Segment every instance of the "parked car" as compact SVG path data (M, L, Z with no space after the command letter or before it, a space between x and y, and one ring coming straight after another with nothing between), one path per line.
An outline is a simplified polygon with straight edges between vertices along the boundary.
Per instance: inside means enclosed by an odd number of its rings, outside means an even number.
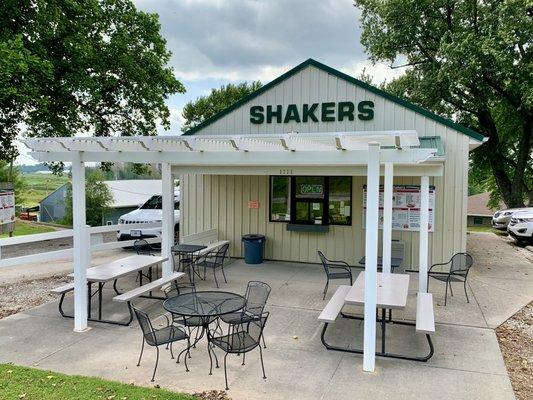
M516 240L517 244L533 243L533 210L528 212L521 212L513 214L508 226L507 230L510 235Z
M138 223L160 223L162 220L162 195L154 195L137 209L130 212L119 217L118 223L123 225ZM144 228L142 229L123 229L117 233L117 240L122 241L142 238L161 237L162 229L160 228ZM179 209L180 205L180 193L177 189L174 194L174 218L175 234L177 234L179 230L179 223L180 213Z
M504 210L500 210L495 213L492 219L492 227L496 229L503 230L507 230L511 218L514 213L523 212L533 212L533 206L528 208L520 208Z

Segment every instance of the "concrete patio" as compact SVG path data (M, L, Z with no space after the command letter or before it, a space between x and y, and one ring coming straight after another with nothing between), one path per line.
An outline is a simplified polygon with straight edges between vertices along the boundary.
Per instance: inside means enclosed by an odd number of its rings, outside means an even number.
M363 373L360 355L327 351L320 342L321 324L316 320L320 311L334 292L336 285L331 286L325 301L320 298L324 280L322 266L291 263L267 262L259 266L249 266L236 259L227 268L228 284L222 284L220 289L243 293L248 280L262 280L273 286L267 309L271 313L266 329L267 348L264 353L267 380L262 380L258 352L249 354L243 367L239 358L228 355L229 395L234 399L326 399L381 398L392 399L417 397L435 399L510 399L514 398L495 334L491 328L503 321L529 300L532 283L531 265L518 262L505 276L476 262L470 281L471 301L468 305L459 287L443 308L444 285L431 281L430 291L434 293L437 331L434 336L435 354L429 362L424 363L376 358L376 373ZM0 320L0 362L11 362L65 373L97 376L151 387L150 377L156 355L152 348L147 349L140 368L135 366L141 342L140 330L136 322L127 327L90 323L92 329L86 333L73 333L73 320L59 317L56 301L13 316ZM204 341L192 354L189 364L190 372L186 373L183 364L176 365L167 351L162 353L155 384L172 390L189 392L224 388L224 369L215 369L212 376L208 376L209 360ZM413 327L394 325L387 328L388 350L426 353L424 336L415 334ZM328 333L330 340L341 344L362 346L363 326L359 321L339 319ZM411 274L409 305L404 312L395 311L395 318L413 320L415 315L416 274ZM124 304L111 303L112 291L107 291L105 315L119 317L126 312ZM142 300L134 303L154 316L163 312L161 304L153 300ZM211 276L199 285L200 290L215 287ZM130 287L135 282L122 282L119 287ZM515 288L513 297L505 295L511 287ZM348 311L362 314L362 309L354 308ZM184 344L177 344L175 349L181 349ZM69 297L66 309L72 305Z

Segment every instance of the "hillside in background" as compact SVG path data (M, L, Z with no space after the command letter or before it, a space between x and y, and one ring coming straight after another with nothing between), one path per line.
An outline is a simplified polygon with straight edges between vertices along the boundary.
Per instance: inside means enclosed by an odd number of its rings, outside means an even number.
M38 205L39 201L40 201L58 188L64 184L70 181L70 179L66 173L60 176L46 173L33 172L35 173L23 173L24 187L24 192L23 196L24 200L24 204L19 204L20 206L27 207L32 207Z

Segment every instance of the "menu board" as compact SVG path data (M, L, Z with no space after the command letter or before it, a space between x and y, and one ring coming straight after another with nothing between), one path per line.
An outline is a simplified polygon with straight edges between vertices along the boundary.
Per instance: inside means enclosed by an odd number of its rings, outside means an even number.
M392 229L402 231L420 231L420 186L404 185L394 185L393 190ZM430 185L429 196L429 215L428 228L429 232L434 232L434 217L435 195L435 187ZM383 208L384 188L380 185L379 196L379 228L383 229ZM366 225L367 190L365 185L363 189L363 229Z
M0 225L11 223L15 221L15 199L13 191L0 191Z

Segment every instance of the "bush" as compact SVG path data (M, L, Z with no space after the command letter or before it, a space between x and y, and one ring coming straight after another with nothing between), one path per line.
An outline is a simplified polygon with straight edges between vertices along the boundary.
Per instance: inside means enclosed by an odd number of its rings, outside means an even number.
M102 171L96 169L94 170L87 170L86 177L86 220L88 225L93 226L98 226L102 225L104 215L108 212L112 203L113 199L112 195L108 187L104 182L104 175ZM73 220L72 195L72 186L70 183L67 190L67 196L65 200L66 211L63 224L72 226Z

